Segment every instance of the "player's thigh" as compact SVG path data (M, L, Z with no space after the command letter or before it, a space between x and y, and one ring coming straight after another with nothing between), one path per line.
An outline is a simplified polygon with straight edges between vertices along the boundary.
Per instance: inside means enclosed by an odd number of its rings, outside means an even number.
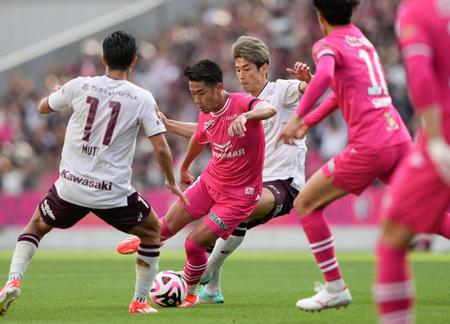
M269 181L263 183L263 188L271 193L270 198L270 208L267 205L263 212L258 213L256 216L254 211L248 220L245 221L248 229L265 223L276 217L288 214L292 208L294 200L299 192L291 186L293 178L288 178L288 179ZM260 203L259 201L256 209L259 208Z
M382 219L388 219L395 223L402 224L417 233L433 233L437 232L444 214L448 207L450 199L450 191L444 182L440 179L428 157L424 154L418 151L413 153L404 160L396 172L392 180L391 186L387 191L384 198L384 202L382 210Z
M246 219L246 223L247 222L254 220L263 218L268 214L274 209L276 199L274 194L268 189L263 187L261 198L258 202L255 209L250 216Z
M257 203L256 201L235 199L218 194L223 198L218 200L211 208L207 215L202 219L202 223L206 224L208 227L220 237L226 240L231 234L245 219L249 217L256 207Z
M153 239L157 238L159 239L161 224L153 208L151 207L147 217L144 218L143 222L131 228L128 233L135 235L142 239L145 238L149 238Z
M23 234L32 234L40 238L46 234L54 228L52 226L47 224L43 219L41 214L39 208L36 208L30 220L27 225L24 229L22 233Z
M179 201L175 201L172 205L167 212L165 216L165 221L167 225L170 232L176 233L186 226L188 224L194 221L199 218L193 217ZM192 207L193 201L189 199Z
M299 216L303 216L303 215L319 208L323 208L335 200L347 194L346 190L336 187L333 183L333 177L329 176L325 176L322 169L318 169L306 183L304 187L297 196L294 202L294 207Z
M208 187L200 176L194 183L185 190L185 195L189 202L189 205L183 205L179 198L169 209L165 216L165 220L170 231L175 233L182 229L189 223L204 216L210 209L213 204L213 201L208 190Z
M199 223L193 230L189 235L188 238L199 245L206 247L210 246L211 245L216 241L219 236L216 232L212 231L208 225L204 223Z
M66 201L60 198L57 193L55 186L52 187L44 198L39 204L38 207L40 215L45 223L51 227L64 229L69 228L76 224L80 220L86 216L89 212L88 208L76 205Z
M127 197L127 206L117 207L106 209L92 209L92 212L96 214L100 218L107 223L120 231L133 234L131 230L136 227L143 224L150 215L151 207L149 203L137 192L133 193Z

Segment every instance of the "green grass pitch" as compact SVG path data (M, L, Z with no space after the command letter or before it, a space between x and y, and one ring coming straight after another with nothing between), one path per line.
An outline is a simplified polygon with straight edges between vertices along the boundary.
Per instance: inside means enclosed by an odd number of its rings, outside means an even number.
M22 294L14 303L5 317L0 318L1 323L135 323L139 322L166 323L376 323L375 308L371 292L373 277L373 256L369 253L339 253L338 257L344 274L355 301L346 309L323 311L319 313L305 313L293 306L299 297L306 297L312 294L314 282L322 279L309 253L259 253L239 252L230 257L223 270L223 293L225 297L225 305L200 305L192 309L163 309L155 316L131 316L126 312L134 287L134 257L117 255L113 252L38 251L24 278ZM450 323L450 283L448 279L450 254L415 254L411 257L418 293L416 313L418 323ZM176 270L183 269L184 253L168 252L162 250L160 270L172 269ZM5 280L8 271L11 252L0 252L0 270Z

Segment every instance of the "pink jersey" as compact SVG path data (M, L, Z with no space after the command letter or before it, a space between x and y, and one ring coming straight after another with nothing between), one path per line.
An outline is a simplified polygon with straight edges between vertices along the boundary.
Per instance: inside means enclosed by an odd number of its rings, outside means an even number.
M410 93L416 109L421 109L434 103L440 103L442 110L442 130L448 143L450 143L450 0L411 0L403 2L399 10L397 22L397 28L398 38L408 74Z
M262 174L265 150L265 142L263 126L260 121L247 121L245 135L241 137L228 135L228 128L233 120L239 115L252 109L259 100L246 94L231 93L223 108L215 114L211 113L200 113L195 138L201 144L211 143L211 159L200 177L210 186L217 191L234 198L248 200L258 200L262 190Z
M313 58L317 63L323 55L333 55L335 62L334 75L331 86L337 98L337 102L341 110L348 127L348 144L355 147L372 147L372 148L393 146L410 140L410 135L397 110L393 107L391 98L388 92L383 70L377 53L373 45L356 26L350 24L336 29L328 35L317 42L313 48Z

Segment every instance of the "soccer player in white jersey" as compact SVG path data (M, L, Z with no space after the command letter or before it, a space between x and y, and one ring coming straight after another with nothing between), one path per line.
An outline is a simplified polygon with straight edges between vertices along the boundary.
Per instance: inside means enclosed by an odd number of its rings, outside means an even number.
M158 312L148 304L147 297L154 277L158 270L160 239L160 224L154 211L149 204L130 184L132 171L131 165L134 154L136 139L140 125L142 125L153 146L156 157L165 175L167 188L181 198L184 203L189 204L176 183L173 173L171 152L164 135L166 130L157 113L158 109L152 94L128 81L132 69L135 65L137 48L134 37L126 32L119 31L107 36L103 42L103 53L102 62L106 70L104 76L75 78L61 87L56 87L54 92L40 101L38 112L45 115L66 108L73 109L66 131L60 166L60 176L39 204L31 219L18 239L12 259L8 281L0 293L0 315L4 315L10 305L20 295L22 278L43 236L54 228L69 228L91 212L118 230L138 236L140 240L136 262L136 278L135 293L129 308L130 313L150 314Z
M200 302L209 303L223 303L224 299L220 289L220 279L221 267L225 259L241 244L248 229L264 223L275 217L289 213L292 207L294 198L305 183L304 168L306 149L305 140L297 140L295 146L283 145L276 147L275 142L284 123L289 119L297 104L311 77L308 66L299 63L299 69L295 71L288 69L297 79L287 80L279 79L273 82L266 79L270 62L270 54L267 45L259 38L248 36L240 36L232 48L232 53L235 64L236 74L243 89L249 94L272 104L277 108L277 114L271 118L264 121L266 149L263 173L263 194L255 210L247 220L236 228L227 240L218 239L208 260L208 266L204 279L210 282L199 292ZM164 121L168 131L186 137L191 137L197 127L197 123L189 123L167 119L162 115ZM135 237L124 241L117 247L120 253L132 253L136 251L139 241Z

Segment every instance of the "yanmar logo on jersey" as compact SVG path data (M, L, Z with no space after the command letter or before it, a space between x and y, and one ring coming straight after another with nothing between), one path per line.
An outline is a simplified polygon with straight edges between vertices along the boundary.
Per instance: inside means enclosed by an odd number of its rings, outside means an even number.
M106 181L99 181L91 180L71 174L68 170L63 170L60 175L63 178L70 181L80 184L80 185L92 188L111 191L112 189L112 182Z
M213 143L213 151L212 153L215 158L221 159L228 158L226 159L233 158L240 156L245 155L245 150L246 149L242 148L238 150L232 151L232 145L230 141L229 141L224 144L223 145L215 143Z

